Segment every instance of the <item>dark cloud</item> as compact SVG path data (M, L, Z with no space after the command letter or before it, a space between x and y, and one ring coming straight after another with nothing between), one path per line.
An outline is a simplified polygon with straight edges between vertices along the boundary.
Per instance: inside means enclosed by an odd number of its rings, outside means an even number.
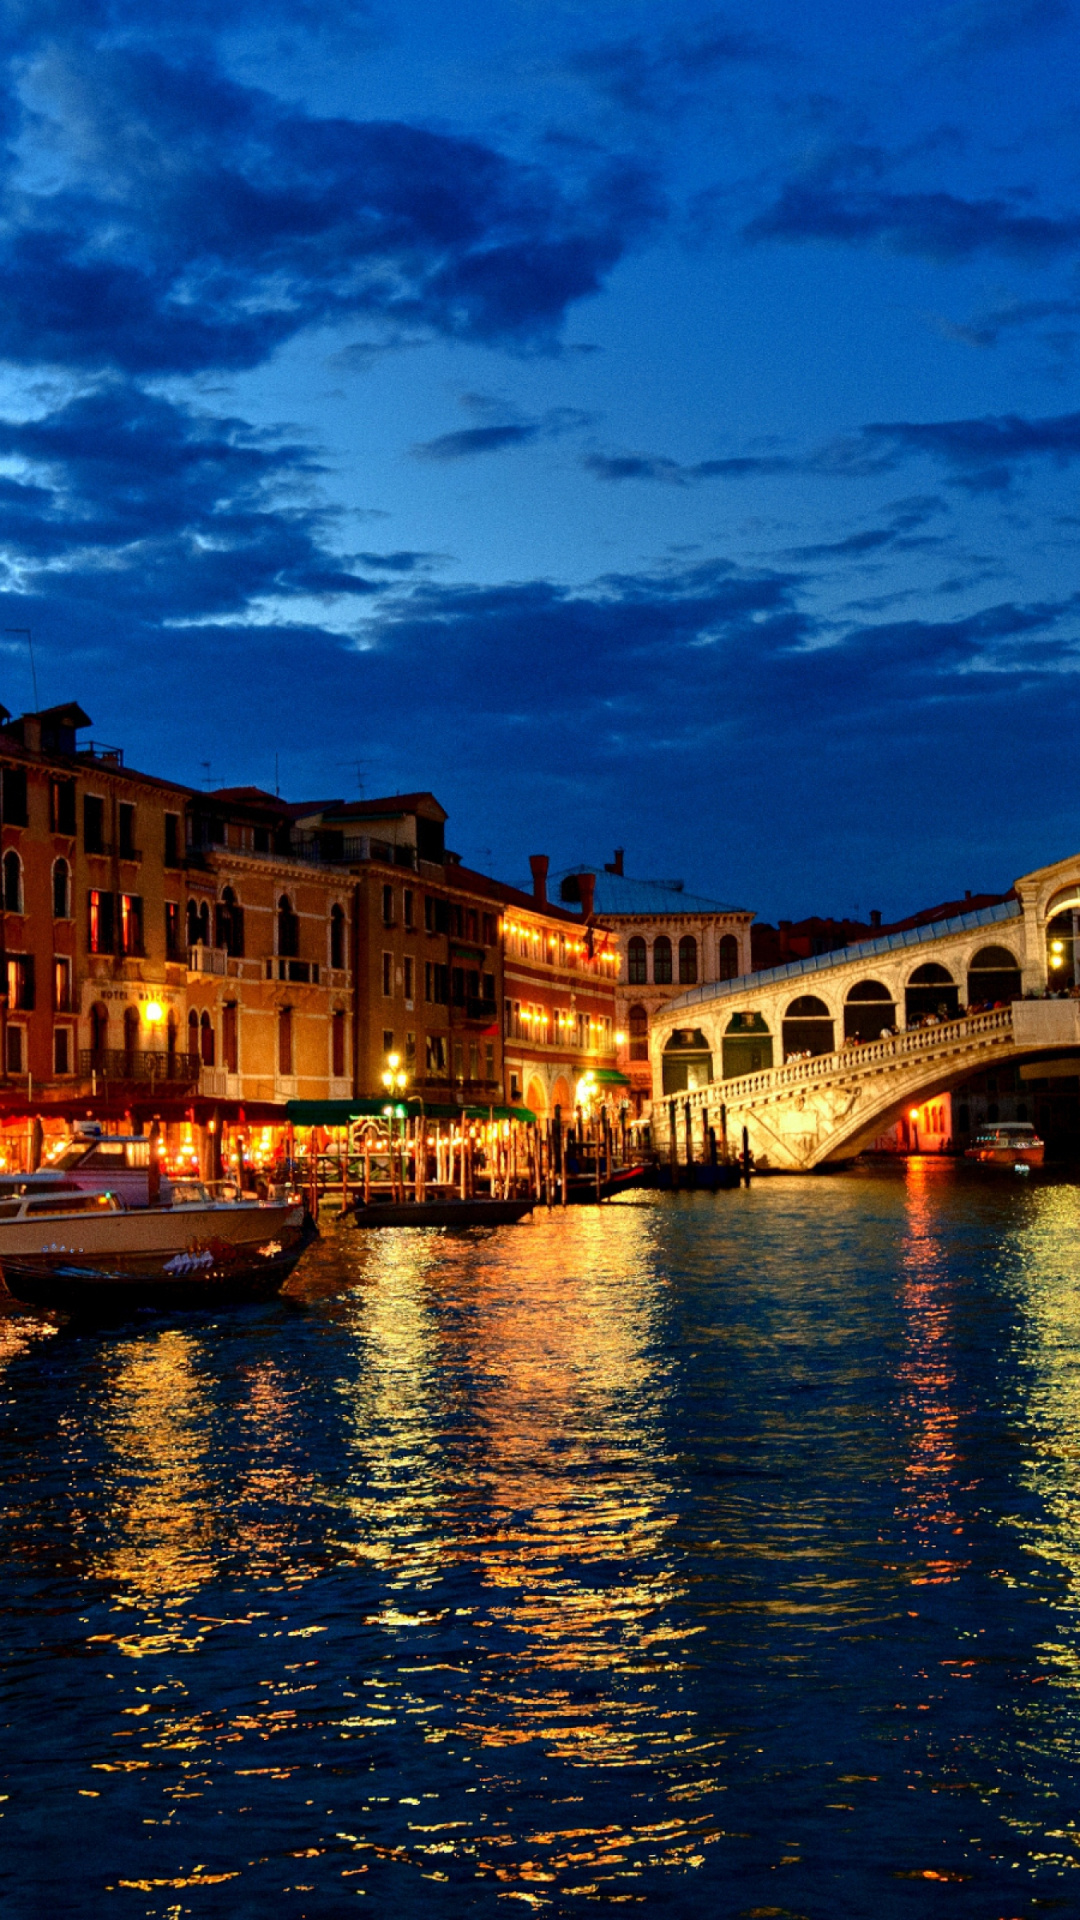
M922 51L927 64L966 64L974 59L1008 50L1061 30L1071 22L1071 8L1062 0L965 0L965 4L948 7L934 13L931 31Z
M606 453L593 451L584 455L580 464L597 478L609 482L629 480L646 480L679 487L690 486L711 478L741 478L790 472L797 469L798 463L784 456L736 456L693 463L681 463L668 456L642 453Z
M1080 412L1032 419L1014 415L924 423L901 422L872 424L863 428L856 443L848 443L852 471L879 470L912 455L925 455L951 469L958 484L973 492L1003 491L1010 486L1019 468L1036 459L1048 459L1064 467L1080 456ZM836 450L834 471L842 470L846 457L843 445Z
M572 197L548 171L507 158L486 144L401 123L315 117L287 109L270 95L228 80L205 58L176 65L145 49L59 47L42 54L23 124L51 165L26 174L9 155L0 191L0 266L6 291L0 314L0 355L15 361L145 373L251 367L305 327L363 317L467 339L523 344L552 341L571 303L597 291L610 268L658 215L658 200L648 176L634 163L603 162Z
M965 199L945 191L903 193L884 190L832 187L794 181L784 186L774 204L743 229L748 240L823 241L857 245L877 242L901 252L916 254L941 262L963 259L981 253L997 253L1033 261L1049 259L1075 246L1080 236L1080 218L1073 215L1058 218L1025 211L1019 203L1001 198Z
M552 439L590 424L592 416L573 408L557 408L533 419L494 420L482 426L452 431L412 447L415 457L438 462L449 462L527 445L541 439ZM497 405L480 396L465 396L465 403L478 411L497 411Z
M693 25L652 36L632 35L578 49L568 59L568 69L626 112L637 114L666 114L683 105L719 74L755 65L771 67L790 58L778 42L716 14Z

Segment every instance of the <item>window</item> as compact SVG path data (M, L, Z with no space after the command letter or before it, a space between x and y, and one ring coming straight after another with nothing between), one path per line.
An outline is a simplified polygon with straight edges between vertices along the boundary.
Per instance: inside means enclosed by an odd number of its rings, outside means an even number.
M55 919L65 920L71 917L71 887L70 868L67 860L60 858L53 865L53 913Z
M222 896L215 908L215 927L216 945L232 956L242 957L244 952L244 913L231 886L224 886Z
M453 1069L455 1079L460 1082L464 1077L464 1052L463 1043L456 1040L453 1044Z
M434 1076L444 1076L447 1068L446 1041L442 1034L429 1034L426 1038L425 1049L427 1074Z
M412 929L414 925L414 894L412 889L405 888L402 896L403 910L403 923L406 928Z
M118 806L118 850L120 858L131 859L136 858L135 824L135 808L132 803L120 802Z
M330 967L343 970L346 964L345 915L340 905L335 905L332 909L330 917Z
M460 905L451 905L450 910L450 930L455 938L464 938L464 929L463 910Z
M165 925L165 949L167 958L177 958L181 953L181 926L179 901L166 901L164 905Z
M50 815L52 830L58 833L74 836L76 829L76 786L73 780L53 779L50 784Z
M168 868L177 868L180 863L179 853L180 839L179 834L180 818L176 813L166 812L164 816L164 865Z
M199 1017L197 1011L193 1009L188 1014L188 1050L191 1060L197 1060L199 1053Z
M23 1071L24 1050L23 1045L23 1028L9 1024L7 1031L7 1070L9 1074L21 1075Z
M2 777L2 812L4 824L16 826L28 825L26 769L21 767L4 766Z
M383 1050L384 1056L395 1050L394 1035L393 1030L383 1030L382 1041L383 1039Z
M425 929L430 932L447 934L450 929L450 911L449 902L441 898L425 896Z
M201 1016L200 1025L200 1058L203 1065L207 1067L213 1067L215 1060L215 1036L211 1017L208 1011L204 1011Z
M139 1016L136 1008L130 1007L125 1010L123 1018L125 1069L129 1074L135 1071L135 1057L138 1049L139 1033Z
M407 1003L412 1005L414 997L414 961L412 956L406 956L404 960L404 996Z
M293 1040L292 1011L291 1007L285 1007L280 1010L278 1018L278 1072L283 1077L290 1077L293 1072Z
M143 904L142 897L123 893L120 897L121 925L121 948L124 955L138 955L143 953Z
M629 1034L629 1056L631 1060L643 1061L648 1059L648 1016L646 1008L641 1005L633 1005L629 1010L628 1022Z
M393 990L393 957L391 953L383 951L381 958L381 973L382 993L384 997L391 997Z
M346 1071L346 1014L340 1009L334 1011L331 1021L331 1072L337 1078L343 1077Z
M425 998L434 1004L445 1005L449 1003L449 967L441 963L425 963Z
M35 984L34 955L7 955L8 1010L33 1010L35 1003Z
M477 909L468 909L467 914L467 938L475 944L479 939L479 926Z
M477 1043L469 1043L469 1079L475 1082L479 1077L479 1047Z
M416 1061L416 1037L415 1032L408 1031L405 1036L405 1066L410 1077L414 1074Z
M393 889L392 885L387 884L382 887L382 918L384 926L392 926L394 922L394 910Z
M485 1077L489 1084L495 1081L495 1050L492 1041L485 1044Z
M658 935L653 944L653 979L656 984L670 984L672 980L672 949L670 939L665 935Z
M53 1044L53 1067L55 1075L69 1074L72 1070L71 1030L66 1027L58 1027L54 1029Z
M187 925L188 945L192 947L200 944L210 945L210 923L209 904L206 900L200 903L190 899L187 908Z
M167 1078L175 1078L175 1066L177 1050L178 1032L178 1024L175 1012L170 1010L166 1026Z
M482 941L485 946L493 946L496 942L496 916L486 912L483 916Z
M3 901L5 912L21 914L23 910L22 864L18 853L10 849L3 857Z
M283 894L279 899L277 916L278 954L287 957L297 957L299 953L299 919L293 910L289 897Z
M238 1070L238 1004L234 1001L229 1001L223 1005L221 1034L222 1044L222 1064L225 1071L230 1074L236 1074Z
M718 946L718 979L724 981L738 977L739 964L738 943L735 937L729 934L721 937Z
M628 984L647 984L647 951L645 939L640 936L633 936L628 943Z
M685 935L679 940L679 984L695 984L698 978L698 956L697 941L693 935Z
M87 794L84 796L83 813L83 832L84 848L87 853L105 853L105 803L103 797Z
M58 956L54 958L53 979L54 984L53 1001L54 1010L58 1012L70 1012L72 1008L72 963L70 957Z
M114 950L114 898L111 893L92 888L88 894L88 941L90 954L111 954Z

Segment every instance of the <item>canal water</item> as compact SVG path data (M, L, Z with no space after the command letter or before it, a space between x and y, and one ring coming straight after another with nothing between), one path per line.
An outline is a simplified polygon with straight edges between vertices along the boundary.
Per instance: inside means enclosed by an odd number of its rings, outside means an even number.
M1080 1907L1080 1189L914 1161L890 1172L758 1182L749 1193L633 1198L484 1234L333 1233L312 1249L281 1301L224 1315L77 1328L19 1312L0 1313L0 1911L6 1920L60 1916L435 1916L581 1913L591 1907L776 1920L942 1915L1008 1920Z

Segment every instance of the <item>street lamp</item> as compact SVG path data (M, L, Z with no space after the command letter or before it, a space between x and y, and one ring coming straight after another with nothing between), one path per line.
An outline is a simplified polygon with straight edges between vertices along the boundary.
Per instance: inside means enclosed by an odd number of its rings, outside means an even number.
M919 1108L914 1108L910 1110L909 1117L912 1127L914 1150L917 1154L919 1151L919 1141L918 1130Z
M164 1009L159 1001L153 1000L145 1004L143 1011L144 1018L148 1025L155 1027L161 1024L164 1019Z
M407 1074L401 1066L401 1057L397 1052L392 1052L387 1055L387 1067L381 1075L382 1083L389 1093L396 1091L403 1092L407 1084Z

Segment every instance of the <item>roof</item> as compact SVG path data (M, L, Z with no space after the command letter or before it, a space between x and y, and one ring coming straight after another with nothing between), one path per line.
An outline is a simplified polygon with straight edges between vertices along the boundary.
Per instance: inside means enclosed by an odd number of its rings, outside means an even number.
M557 882L581 873L593 873L595 877L595 912L603 916L617 915L659 917L685 915L749 913L749 909L737 907L686 891L681 881L663 880L641 880L607 871L604 867L583 863L555 876Z
M737 995L741 997L771 983L819 972L902 949L930 944L948 936L988 926L1022 921L1022 910L1018 901L1009 900L1001 904L859 942L839 950L741 976L727 982L708 984L691 990L666 1004L664 1014L709 1000Z
M208 800L240 803L254 803L271 806L285 811L285 805L279 797L255 786L240 786L215 789L202 796Z
M459 879L474 892L500 903L566 922L580 930L585 923L581 914L550 900L541 902L533 894L459 865L451 869L454 880Z
M295 803L292 810L298 815L307 812L326 811L345 818L388 817L411 815L419 812L426 817L437 817L444 821L450 816L429 790L368 799L359 797L346 801L341 800Z

